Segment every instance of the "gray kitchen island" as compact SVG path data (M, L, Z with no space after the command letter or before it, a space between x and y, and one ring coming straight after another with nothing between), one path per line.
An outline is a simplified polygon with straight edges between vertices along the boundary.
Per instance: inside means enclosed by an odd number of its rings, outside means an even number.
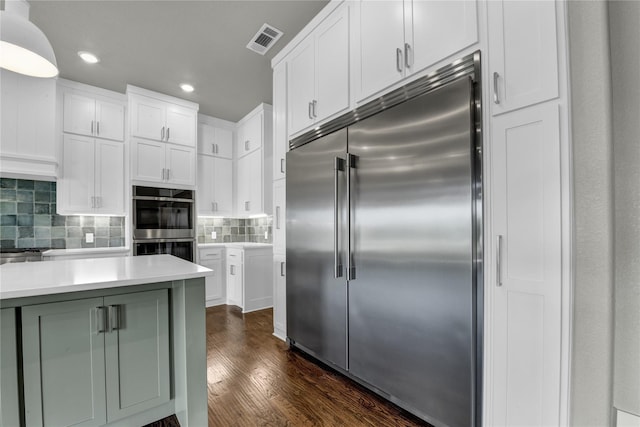
M2 265L0 269L0 426L31 426L54 425L61 426L144 425L175 413L182 426L207 426L206 347L204 277L212 274L211 270L169 255L70 260Z

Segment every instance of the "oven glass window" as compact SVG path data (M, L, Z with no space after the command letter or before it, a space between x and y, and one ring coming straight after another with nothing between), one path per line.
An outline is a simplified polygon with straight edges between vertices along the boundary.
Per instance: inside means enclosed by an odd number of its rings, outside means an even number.
M178 229L187 230L193 228L191 209L193 208L193 204L187 202L135 200L136 229Z
M193 261L193 242L146 242L142 243L135 243L136 251L136 255L147 255L168 254L173 255L188 261Z

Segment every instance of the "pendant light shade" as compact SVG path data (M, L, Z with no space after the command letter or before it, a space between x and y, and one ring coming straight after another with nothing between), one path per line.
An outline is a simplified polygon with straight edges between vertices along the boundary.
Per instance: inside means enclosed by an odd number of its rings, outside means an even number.
M57 63L52 47L44 33L28 19L28 11L29 5L24 0L5 0L5 11L0 11L0 67L18 73L35 77L55 77L58 73Z

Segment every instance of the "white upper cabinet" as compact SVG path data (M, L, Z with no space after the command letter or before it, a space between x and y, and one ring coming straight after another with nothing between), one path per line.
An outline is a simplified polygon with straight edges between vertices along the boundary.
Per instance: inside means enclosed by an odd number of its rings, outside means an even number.
M71 92L64 93L63 120L63 132L72 133L120 141L124 141L124 120L125 108L123 104L114 103Z
M379 95L385 90L401 80L421 71L453 55L478 41L477 18L477 6L475 0L446 1L416 0L390 0L386 1L368 0L361 0L356 11L354 31L355 54L353 83L356 101L361 101L374 95Z
M263 176L263 164L260 151L256 151L239 159L238 158L237 177L237 207L236 213L240 216L248 216L264 213L263 204L264 201L262 188L265 183ZM273 184L270 180L268 185Z
M288 60L289 65L288 88L289 134L293 135L321 121L344 111L348 110L350 97L349 92L349 6L345 4L319 25L317 29L292 52Z
M131 123L130 127L132 136L194 147L196 146L197 117L197 104L151 92L131 86L127 86L127 91L129 95L131 112L130 119Z
M197 210L199 216L233 216L233 169L232 160L199 154L198 157L198 178L197 185L198 197Z
M489 43L490 47L489 64L492 100L492 113L495 115L558 97L558 50L556 1L495 1L487 2L489 22Z
M89 215L98 214L125 215L124 192L124 147L123 143L96 139L81 135L65 134L63 138L62 173L58 181L57 204L57 210L58 214Z
M243 119L239 125L238 132L238 138L236 142L236 153L239 158L261 148L263 143L264 131L264 114L260 112L251 116L247 120Z
M285 156L288 149L287 120L287 62L281 62L278 66L274 68L273 83L273 136L274 152L273 175L274 181L286 177L286 171Z
M154 141L131 138L132 156L131 165L134 184L172 184L181 188L186 187L192 188L196 185L195 172L196 154L194 148Z
M233 159L233 130L228 128L216 126L200 122L198 125L198 153L205 154L229 159Z
M0 73L0 109L2 113L0 119L0 169L3 174L12 174L30 179L55 179L57 163L55 125L56 109L56 81L52 79L44 79L25 76L2 69Z

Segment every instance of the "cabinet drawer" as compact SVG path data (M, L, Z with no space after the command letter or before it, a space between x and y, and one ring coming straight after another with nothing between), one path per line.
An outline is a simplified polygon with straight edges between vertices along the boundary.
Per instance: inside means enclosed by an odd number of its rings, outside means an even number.
M221 260L222 258L223 249L209 249L205 250L200 250L199 255L200 255L199 259L202 261L206 261L204 260L210 261Z

